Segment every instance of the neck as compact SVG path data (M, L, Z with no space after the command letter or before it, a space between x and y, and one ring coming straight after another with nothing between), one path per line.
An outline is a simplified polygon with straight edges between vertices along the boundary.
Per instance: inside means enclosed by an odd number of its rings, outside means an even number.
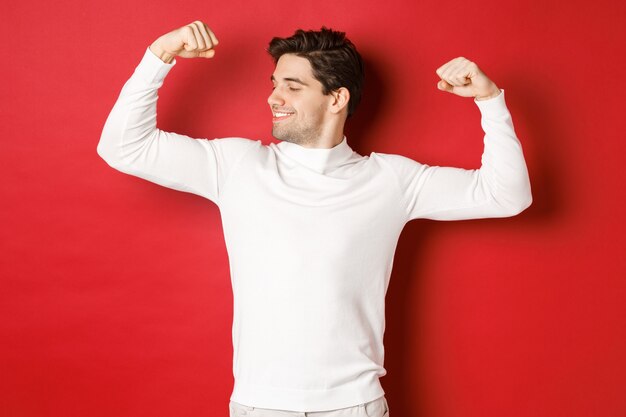
M307 148L323 148L327 149L332 148L341 143L344 137L344 133L343 131L345 123L341 123L337 124L329 124L324 127L314 142L303 143L299 143L300 146Z
M284 141L276 145L269 145L277 147L275 148L292 163L298 163L314 171L321 173L331 172L346 162L353 156L354 152L348 144L345 135L340 142L332 148L313 147L305 147L297 143Z

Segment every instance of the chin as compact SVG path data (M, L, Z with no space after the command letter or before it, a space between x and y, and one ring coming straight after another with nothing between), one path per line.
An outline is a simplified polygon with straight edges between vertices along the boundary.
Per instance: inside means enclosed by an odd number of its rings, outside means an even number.
M281 132L274 129L273 129L272 133L273 137L277 139L277 140L295 143L299 143L295 140L287 133Z
M320 135L319 136L319 132L313 133L314 132L296 130L296 131L285 129L281 130L280 128L274 127L272 130L272 135L278 140L297 144L302 145L314 143Z

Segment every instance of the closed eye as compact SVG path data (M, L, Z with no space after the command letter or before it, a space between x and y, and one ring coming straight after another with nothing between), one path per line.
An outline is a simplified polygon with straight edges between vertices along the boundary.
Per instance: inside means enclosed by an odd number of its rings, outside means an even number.
M298 88L288 87L290 91L299 91L302 89ZM273 86L272 89L272 91L276 89L276 86Z

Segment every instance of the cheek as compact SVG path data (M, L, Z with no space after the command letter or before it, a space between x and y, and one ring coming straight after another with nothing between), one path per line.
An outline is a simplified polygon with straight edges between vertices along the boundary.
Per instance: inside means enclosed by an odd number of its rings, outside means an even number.
M325 116L328 104L324 97L320 97L316 95L315 96L299 97L290 102L296 111L299 118L305 119L322 120Z

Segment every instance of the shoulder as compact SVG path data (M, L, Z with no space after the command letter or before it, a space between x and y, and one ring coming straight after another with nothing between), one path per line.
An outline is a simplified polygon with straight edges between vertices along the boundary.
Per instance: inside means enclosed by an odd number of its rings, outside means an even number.
M262 144L261 140L256 140L240 137L223 137L219 138L215 138L209 141L218 152L240 154L247 151L255 148L258 149L262 149L265 145Z
M397 154L375 152L371 152L371 157L377 159L390 167L396 170L400 170L410 168L419 168L425 165L415 160L405 156Z
M222 137L218 138L211 139L213 143L218 146L241 147L250 147L262 145L261 140L255 140L247 138L239 137Z

